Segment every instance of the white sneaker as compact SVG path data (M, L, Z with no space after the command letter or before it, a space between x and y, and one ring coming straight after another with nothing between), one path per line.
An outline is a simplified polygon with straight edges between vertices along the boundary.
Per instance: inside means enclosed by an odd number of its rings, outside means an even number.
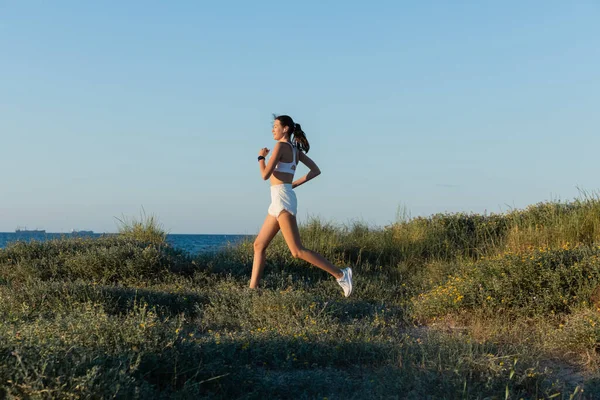
M346 268L341 270L343 273L343 277L337 279L338 284L342 287L344 292L344 296L347 297L351 294L353 288L352 283L352 269L349 267Z

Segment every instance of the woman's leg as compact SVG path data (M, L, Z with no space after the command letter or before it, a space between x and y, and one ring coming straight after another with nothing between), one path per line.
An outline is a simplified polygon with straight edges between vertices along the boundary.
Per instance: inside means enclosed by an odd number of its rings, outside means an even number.
M263 272L265 263L265 255L266 249L274 237L279 232L280 227L277 219L268 214L257 237L254 242L254 254L252 274L250 285L250 288L257 288Z
M319 254L303 247L301 241L297 224L296 217L286 211L282 211L278 217L278 221L285 240L294 258L299 258L312 264L324 270L329 273L337 279L343 277L343 274L340 269L336 267Z

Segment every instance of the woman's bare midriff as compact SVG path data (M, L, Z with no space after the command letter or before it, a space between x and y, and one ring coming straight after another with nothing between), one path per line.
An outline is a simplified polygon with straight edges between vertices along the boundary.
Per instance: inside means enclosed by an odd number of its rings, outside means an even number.
M288 173L278 172L273 172L270 178L270 180L271 186L275 185L284 184L292 184L293 180L293 175Z

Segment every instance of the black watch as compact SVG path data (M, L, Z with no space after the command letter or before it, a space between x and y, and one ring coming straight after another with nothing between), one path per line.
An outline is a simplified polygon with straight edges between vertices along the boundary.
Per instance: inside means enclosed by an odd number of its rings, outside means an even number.
M263 156L258 156L258 161L263 160L265 160L265 157Z

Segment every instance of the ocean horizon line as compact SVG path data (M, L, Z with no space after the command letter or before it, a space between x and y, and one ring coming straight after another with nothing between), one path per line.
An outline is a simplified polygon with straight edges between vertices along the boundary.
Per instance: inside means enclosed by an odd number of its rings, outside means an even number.
M170 232L166 235L194 235L217 236L254 236L257 234L241 233L172 233ZM65 234L70 235L79 233L86 234L90 234L85 231L77 231L73 232L65 231L46 231L42 232L39 232L39 234ZM95 235L104 235L102 234L111 235L116 235L120 232L97 232L92 230L91 234ZM11 231L0 231L0 234L17 234L21 232ZM20 233L37 233L35 232L30 232L26 231Z

